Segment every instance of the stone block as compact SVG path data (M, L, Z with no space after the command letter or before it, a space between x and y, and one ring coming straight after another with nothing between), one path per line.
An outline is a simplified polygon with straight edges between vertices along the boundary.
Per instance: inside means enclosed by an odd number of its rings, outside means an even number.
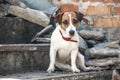
M17 43L15 44L22 43L30 43L32 38L36 35L35 34L43 29L42 27L38 25L27 21L17 17L3 17L5 18L0 18L0 44L13 44Z
M1 45L0 48L0 74L13 73L18 72L22 72L37 71L44 71L42 70L46 71L49 65L49 44L11 44L9 45Z

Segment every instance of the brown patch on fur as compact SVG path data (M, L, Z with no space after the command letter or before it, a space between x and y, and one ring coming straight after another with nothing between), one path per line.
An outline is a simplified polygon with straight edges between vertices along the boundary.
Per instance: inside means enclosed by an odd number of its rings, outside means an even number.
M69 24L69 18L68 14L65 14L68 13L70 13L72 16L72 21L73 25L77 28L82 20L84 21L82 22L85 22L88 26L89 22L87 19L83 18L84 15L82 13L78 12L66 12L64 13L60 13L58 14L54 17L55 21L59 23L62 27L64 30L68 27ZM68 23L68 24L64 24L65 19ZM78 21L78 23L77 24L73 22L75 22ZM65 21L65 23L66 23L66 22Z
M83 18L84 15L80 12L75 12L79 21L81 22Z
M79 21L75 12L67 12L63 14L62 19L62 23L60 24L63 30L64 29L65 30L70 24L70 19L69 14L71 14L71 21L73 25L74 25L77 29L80 23L80 21Z
M83 18L83 22L85 22L88 26L89 24L89 20L85 18Z
M115 75L113 79L114 80L119 80L117 75Z
M54 17L55 21L59 23L60 24L61 24L63 13L60 13L58 14Z

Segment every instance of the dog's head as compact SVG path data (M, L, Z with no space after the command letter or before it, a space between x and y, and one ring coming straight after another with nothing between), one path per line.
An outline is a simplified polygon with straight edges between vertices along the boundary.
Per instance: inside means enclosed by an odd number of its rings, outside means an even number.
M57 22L58 22L62 29L65 30L68 35L73 36L76 30L79 26L81 21L85 19L83 17L84 15L82 13L74 11L75 12L67 12L61 13L55 16L56 23Z

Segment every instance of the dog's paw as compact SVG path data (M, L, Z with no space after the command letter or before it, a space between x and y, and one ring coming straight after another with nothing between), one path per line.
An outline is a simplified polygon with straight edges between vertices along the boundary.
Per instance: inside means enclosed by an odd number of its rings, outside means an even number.
M84 72L85 71L89 71L96 70L99 69L94 67L89 66L91 67L86 67L82 68Z
M48 73L50 73L54 72L55 68L53 67L49 67L47 70Z
M92 70L96 71L101 70L105 68L95 67L91 67L91 71Z
M72 68L73 73L79 73L81 71L77 68Z
M92 70L92 67L85 67L84 66L83 71L88 71Z

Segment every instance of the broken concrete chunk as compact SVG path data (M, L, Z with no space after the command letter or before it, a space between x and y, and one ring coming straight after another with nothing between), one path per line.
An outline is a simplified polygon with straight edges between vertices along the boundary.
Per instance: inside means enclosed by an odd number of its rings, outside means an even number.
M85 54L91 58L101 58L110 57L119 56L120 54L120 49L116 49L106 48L102 47L104 48L98 47L93 47L95 48L87 49L85 53Z
M86 42L80 35L79 37L79 48L80 52L84 54L85 51L88 47Z
M89 48L95 47L93 46L97 44L98 43L93 40L86 40L88 47Z
M38 24L44 27L45 27L49 24L50 20L49 19L42 11L35 10L28 8L24 8L26 9L16 6L10 6L10 9L7 11L10 13L17 16L27 20L34 23Z
M22 2L20 1L22 0L4 0L10 4L22 7L23 8L27 8L27 5Z
M106 67L110 68L110 67L107 66L111 66L111 68L113 67L118 67L116 65L120 64L120 61L118 57L111 57L109 58L102 59L98 59L88 60L90 61L86 62L86 65L90 66L103 67L105 68Z
M48 2L50 1L47 0L21 0L21 2L25 3L29 8L37 10L43 11L53 6Z
M104 38L104 34L101 32L88 30L83 30L79 31L79 33L81 36L82 37L85 39L90 40L102 40Z
M118 40L116 41L114 41L108 44L107 47L112 48L120 48L120 41Z
M0 17L6 16L5 15L4 6L2 5L0 5Z
M105 47L116 49L120 49L120 44L119 43L120 41L118 40L116 41L103 43L100 43L96 45L95 46L95 47L99 47L104 48L102 47L107 48Z

